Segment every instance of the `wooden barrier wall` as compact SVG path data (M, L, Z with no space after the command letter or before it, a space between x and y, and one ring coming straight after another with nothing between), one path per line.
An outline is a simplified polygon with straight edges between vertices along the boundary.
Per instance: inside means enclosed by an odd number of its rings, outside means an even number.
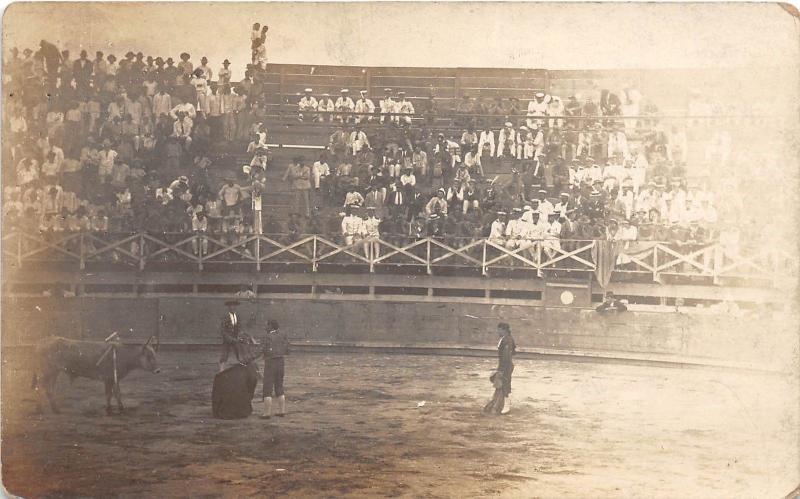
M409 347L430 345L493 348L496 344L495 324L499 321L509 322L521 348L616 352L622 357L633 354L664 354L696 359L705 358L767 367L786 364L794 353L791 331L771 318L755 315L745 317L667 312L630 312L618 315L603 316L590 309L566 309L522 306L443 303L407 303L322 300L244 300L239 310L240 320L251 334L261 335L267 318L277 319L296 343L374 344ZM219 321L225 310L222 299L197 297L119 298L44 298L7 298L3 299L2 340L4 345L29 344L46 335L57 334L71 337L101 339L115 330L128 340L143 340L156 332L160 313L166 318L161 328L161 339L163 343L210 344L219 343Z

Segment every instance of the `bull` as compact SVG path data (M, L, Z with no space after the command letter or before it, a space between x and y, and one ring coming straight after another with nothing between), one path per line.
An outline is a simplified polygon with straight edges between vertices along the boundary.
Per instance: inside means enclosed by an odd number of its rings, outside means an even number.
M35 365L32 383L32 388L38 391L41 385L53 413L60 413L54 398L55 384L59 375L64 371L73 381L77 376L101 381L105 384L106 406L106 413L112 415L111 397L115 396L119 412L123 412L124 408L118 382L133 370L140 369L154 373L160 373L156 356L158 344L154 347L150 345L153 336L143 344L127 344L116 341L112 343L93 341L74 340L61 337L50 337L43 340L36 345L34 352ZM37 406L41 409L37 398Z

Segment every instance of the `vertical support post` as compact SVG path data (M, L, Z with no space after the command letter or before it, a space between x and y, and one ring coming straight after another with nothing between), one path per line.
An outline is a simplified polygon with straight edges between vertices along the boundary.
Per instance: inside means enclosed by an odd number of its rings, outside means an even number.
M653 282L658 282L658 244L656 244L653 248L653 273L652 278Z
M374 274L374 256L372 239L370 238L367 243L365 256L366 256L369 262L369 272ZM371 293L372 295L372 290Z
M486 262L487 252L487 241L485 238L482 243L482 263L481 267L482 271L482 275L486 276L487 274Z
M203 258L201 244L202 246L202 241L199 236L195 234L192 239L192 243L196 244L198 248L198 253L196 259L198 266L198 270L201 271L203 270Z
M80 270L85 270L85 260L84 235L82 232L79 236L79 266Z
M256 263L256 271L259 272L261 271L261 258L260 254L261 238L261 232L259 232L255 241L255 248L254 248Z
M140 250L139 269L140 271L144 270L145 266L145 242L144 233L140 231L139 235L140 245Z
M430 238L426 238L426 270L429 275L432 273L431 266L431 247Z
M314 235L313 237L312 258L312 272L317 272L318 264L318 256L317 254L318 250L317 239L318 235Z
M17 235L17 262L18 270L21 269L22 265L22 256L23 246L22 241L23 237L22 237L21 233L17 232L16 237Z

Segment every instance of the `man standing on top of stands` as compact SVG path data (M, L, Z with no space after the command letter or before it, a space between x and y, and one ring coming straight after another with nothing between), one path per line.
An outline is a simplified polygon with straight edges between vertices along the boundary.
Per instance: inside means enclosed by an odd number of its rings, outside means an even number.
M312 94L313 90L312 88L306 88L304 91L304 95L300 100L298 104L299 112L299 120L302 121L312 122L317 121L318 117L316 113L318 107L318 103L316 99Z
M223 66L218 72L218 85L222 86L230 83L230 80L232 72L229 68L230 62L227 58L222 62Z
M229 311L223 316L220 329L223 343L221 356L219 360L219 372L223 371L225 363L228 359L229 353L232 350L236 356L237 360L241 362L242 358L240 355L240 344L242 343L241 332L241 327L238 315L236 311L239 304L238 300L232 300L224 302Z
M310 204L311 174L309 166L305 162L304 157L296 157L287 169L282 179L289 182L293 193L293 208L297 213L301 213L310 218Z
M367 96L367 90L360 90L360 99L355 104L355 113L369 113L365 115L359 115L355 117L355 123L357 124L365 122L372 121L375 110L375 105Z

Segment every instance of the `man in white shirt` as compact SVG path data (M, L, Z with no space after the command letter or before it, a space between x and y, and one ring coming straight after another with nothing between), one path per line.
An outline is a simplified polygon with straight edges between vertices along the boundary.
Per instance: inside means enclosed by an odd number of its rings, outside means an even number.
M496 157L500 158L506 155L513 157L516 155L516 138L517 134L515 131L511 122L506 122L503 127L499 132L497 149L496 150Z
M379 103L380 109L382 115L380 120L382 124L383 123L388 120L389 121L399 121L397 117L393 117L385 116L387 114L396 112L396 103L392 97L392 88L385 88L384 91L385 95L384 99L381 99Z
M211 81L213 76L213 72L208 64L208 60L204 55L201 59L201 65L197 69L201 70L203 74L202 76L208 81Z
M512 210L511 220L507 223L505 231L505 247L509 250L515 250L519 248L523 245L523 240L526 230L525 222L521 219L522 211L519 207Z
M237 207L241 199L241 188L235 181L233 177L226 178L226 184L222 186L217 196L224 202L223 211L223 215L226 216L233 214Z
M316 98L312 96L313 88L306 88L304 91L304 95L300 100L298 104L299 114L299 120L302 121L312 122L317 121L318 117L316 113L318 107L318 103Z
M495 154L495 137L493 131L488 129L480 132L480 137L478 143L478 151L477 153L479 159L484 155L487 155L487 157L493 157Z
M343 239L346 246L350 246L354 244L358 238L359 240L363 231L363 222L361 218L352 214L350 207L347 207L345 213L346 213L342 221L341 227Z
M153 115L156 120L162 115L170 115L172 108L172 103L171 96L166 91L165 86L159 85L157 93L153 96Z
M187 102L185 103L179 103L173 107L170 111L170 116L174 119L178 119L178 113L181 112L185 114L185 116L193 120L196 118L196 107L191 103Z
M365 147L369 149L370 144L366 133L362 130L360 126L356 126L354 131L350 134L350 142L352 149L352 155L354 156Z
M218 74L218 83L220 86L224 85L229 84L232 72L229 68L230 62L227 58L223 62L223 67L219 69Z
M545 117L548 113L548 108L550 97L541 92L537 92L534 97L529 103L527 111L527 125L531 130L535 130L544 125L544 119L532 119L532 117Z
M396 105L397 112L403 114L403 116L399 116L397 122L402 123L408 124L410 125L412 121L411 117L415 112L414 106L410 101L406 99L406 93L402 91L398 93L399 101Z
M330 98L330 94L324 92L318 102L318 111L321 113L326 112L330 113L335 111L336 107L334 101ZM321 121L325 121L330 122L333 118L333 114L320 114L318 119Z
M355 104L355 112L360 113L369 113L366 115L359 115L355 117L355 123L360 123L372 121L375 110L375 105L367 96L367 90L360 90L360 99Z
M341 96L337 100L335 104L335 110L338 112L351 112L355 110L355 105L352 99L349 95L349 89L341 89ZM336 117L339 122L344 122L348 123L352 122L352 116L343 114Z
M497 217L491 224L490 229L490 233L488 238L489 242L490 242L499 246L505 244L505 236L506 224L504 220L506 213L502 211L497 211Z
M208 229L208 219L205 215L203 205L198 205L195 209L192 218L192 228L194 235L199 236L192 240L192 247L195 255L200 254L205 256L208 252L208 240L204 237Z

